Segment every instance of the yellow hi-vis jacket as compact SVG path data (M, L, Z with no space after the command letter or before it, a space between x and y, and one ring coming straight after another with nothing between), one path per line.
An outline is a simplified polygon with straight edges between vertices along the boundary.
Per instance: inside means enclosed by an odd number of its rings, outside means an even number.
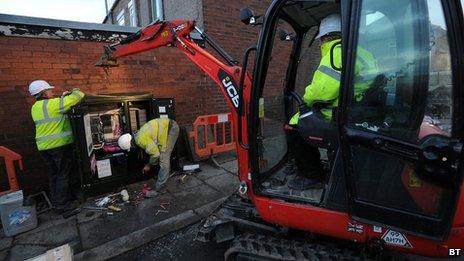
M71 107L79 103L85 96L79 89L75 89L68 95L57 98L39 100L34 103L31 109L31 115L36 127L36 144L39 151L47 150L56 148L73 143L73 135L70 122L66 114L65 113L71 109Z
M316 102L329 102L329 107L334 107L338 106L341 72L332 68L331 62L330 51L333 45L337 44L341 40L337 39L325 43L321 45L321 56L322 58L318 68L314 74L311 84L306 87L304 96L303 97L304 102L310 107ZM366 50L358 46L357 53L357 59L355 67L356 82L355 85L355 95L356 101L362 101L364 92L369 88L372 78L377 72L377 64L372 54ZM333 60L334 66L341 69L342 61L342 52L341 45L337 45L334 49L333 54L334 55ZM329 120L332 118L332 109L322 109L321 111L325 118ZM299 113L296 113L291 119L289 123L290 125L294 125L298 124Z
M168 137L169 125L170 120L167 118L157 118L145 123L135 135L135 143L146 152L150 157L149 162L152 166L158 164L158 159L161 152L165 151L166 146Z

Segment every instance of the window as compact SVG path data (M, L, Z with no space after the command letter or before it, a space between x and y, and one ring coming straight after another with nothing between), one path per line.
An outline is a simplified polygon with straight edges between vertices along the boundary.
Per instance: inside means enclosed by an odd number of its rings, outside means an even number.
M350 91L350 103L348 107L348 125L352 128L374 133L410 144L420 144L428 135L451 136L453 107L451 57L444 14L440 0L392 0L383 4L376 0L363 0L354 76L354 86ZM408 159L399 158L378 150L371 150L360 146L351 148L355 186L357 200L374 203L388 207L429 216L438 217L449 207L450 191L426 180L426 171ZM406 152L401 146L392 145L389 149ZM376 63L375 67L364 65L368 63Z
M164 20L164 17L163 4L162 0L151 0L152 12L152 21L160 21Z
M130 26L137 26L137 16L136 9L135 5L134 0L130 0L128 4L128 7L130 19Z
M122 10L118 13L118 14L116 18L116 21L118 25L125 25L124 13L124 9Z

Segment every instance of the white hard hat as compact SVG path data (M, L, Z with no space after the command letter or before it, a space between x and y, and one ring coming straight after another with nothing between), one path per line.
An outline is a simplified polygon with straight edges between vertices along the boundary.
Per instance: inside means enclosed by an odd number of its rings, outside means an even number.
M30 95L35 96L45 90L49 89L53 89L54 87L52 86L47 82L43 80L36 80L32 82L31 82L29 86L29 89Z
M341 32L341 19L340 14L331 14L323 19L320 24L319 28L319 32L317 36L316 35L316 39L318 39L323 36L333 32Z
M128 151L130 151L131 146L132 136L129 134L124 134L120 136L118 140L118 146L122 149Z

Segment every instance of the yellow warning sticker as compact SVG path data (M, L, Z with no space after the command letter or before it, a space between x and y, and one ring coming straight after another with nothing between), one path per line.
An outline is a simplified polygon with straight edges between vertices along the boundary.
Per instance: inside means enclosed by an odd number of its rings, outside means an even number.
M412 187L420 187L422 186L422 182L420 178L416 175L414 171L410 171L409 174L409 186Z

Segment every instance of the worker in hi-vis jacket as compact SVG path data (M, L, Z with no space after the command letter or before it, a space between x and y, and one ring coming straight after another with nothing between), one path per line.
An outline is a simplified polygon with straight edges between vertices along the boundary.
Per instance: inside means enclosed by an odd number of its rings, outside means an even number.
M53 208L59 212L67 211L76 207L76 202L71 200L70 176L72 168L72 144L74 140L70 122L66 114L72 107L80 102L84 97L84 93L78 89L74 89L70 92L64 92L61 97L54 98L53 87L47 82L43 80L37 80L30 83L29 88L30 95L34 96L36 100L31 109L32 118L35 124L36 132L35 138L37 147L51 170L49 177L50 197Z
M169 178L170 172L170 161L171 155L179 134L179 126L174 120L167 118L156 118L145 123L138 132L134 134L134 138L129 134L123 134L118 140L118 144L121 149L129 151L132 146L137 146L144 150L149 156L149 162L144 167L142 171L145 173L151 170L152 166L159 164L160 170L159 170L157 179L154 185L154 189L150 191L145 195L148 197L153 197L162 192L162 188Z
M342 61L341 34L341 19L339 14L331 14L322 20L319 29L319 34L315 37L321 41L321 60L311 82L305 89L303 100L307 106L311 108L315 102L321 102L328 105L320 111L329 122L332 118L332 108L338 106L340 87ZM322 187L325 176L318 148L311 145L305 142L297 130L300 113L296 113L285 127L287 138L290 148L290 152L295 159L296 171L296 177L289 183L289 187L294 189L301 190L312 188L320 188ZM358 47L356 58L358 62L356 64L355 73L358 78L364 80L357 80L355 87L355 100L358 102L364 99L364 94L372 82L371 76L377 74L377 62L371 53L363 48Z

